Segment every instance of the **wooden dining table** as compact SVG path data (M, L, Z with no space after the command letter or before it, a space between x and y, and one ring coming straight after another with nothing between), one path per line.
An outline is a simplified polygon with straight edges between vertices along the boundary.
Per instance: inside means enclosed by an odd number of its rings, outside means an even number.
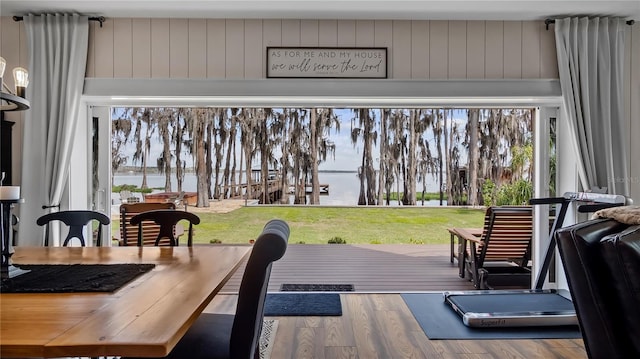
M171 247L17 247L12 259L15 265L26 264L112 264L125 263L156 264L152 270L132 280L114 292L48 293L0 293L0 358L21 357L122 356L159 357L167 355L195 320L228 280L251 251L249 246L216 246Z

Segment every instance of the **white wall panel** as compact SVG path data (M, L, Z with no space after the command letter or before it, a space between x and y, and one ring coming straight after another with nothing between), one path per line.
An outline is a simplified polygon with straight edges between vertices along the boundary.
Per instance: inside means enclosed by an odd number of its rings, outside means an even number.
M412 21L411 40L412 45L411 50L411 77L415 79L427 79L429 76L429 21Z
M88 33L89 39L87 57L86 73L86 77L95 77L95 51L96 41L91 41L96 38L95 32L96 24L95 22L90 22L89 25L89 35ZM141 77L147 77L146 75Z
M352 47L356 46L356 22L353 20L337 20L337 47Z
M337 20L319 20L319 46L329 47L333 47L337 46L337 33L338 29Z
M151 19L151 78L166 78L170 77L170 60L169 56L170 50L170 32L169 19ZM97 48L102 47L101 43Z
M225 38L225 49L226 47L225 56L226 60L225 75L226 78L244 78L244 21L235 19L226 19Z
M207 42L206 46L207 52L207 78L225 78L226 74L226 24L224 19L209 19L207 22Z
M429 52L430 56L430 62L429 60L430 70L430 79L446 79L448 75L448 21L436 20L438 21L430 21L430 48Z
M503 26L503 21L487 21L485 24L485 47L486 45L485 54L485 78L503 78L504 76L503 56L504 52Z
M467 21L467 28L467 78L472 79L480 79L485 78L485 66L486 38L485 33L486 29L486 25L484 21Z
M540 32L545 30L543 30L540 22L526 21L522 23L522 78L540 78L540 48L541 36Z
M300 36L301 38L300 29L300 20L284 19L286 20L282 20L282 42L283 46L300 46Z
M146 18L132 19L132 76L135 78L147 78L151 77L151 20Z
M407 79L411 78L411 29L411 21L398 20L393 22L392 35L393 42L392 61L392 71L394 78L401 79Z
M540 78L558 78L558 72L556 51L554 29L552 25L547 31L543 22L539 22L540 34Z
M318 46L319 38L319 29L318 20L301 20L300 27L300 45L309 47Z
M522 78L522 49L523 45L522 40L522 22L518 21L504 21L504 32L503 37L504 41L503 48L504 53L503 64L504 68L503 73L504 78L515 78L517 79Z
M375 20L357 20L355 25L356 27L356 39L355 46L360 47L373 47L375 44Z
M263 62L262 25L262 20L257 19L245 20L244 57L244 78L259 78L263 76Z
M114 26L117 24L113 21L108 21L103 23L103 27L96 28L95 36L96 36L95 40L96 44L95 48L94 69L95 77L114 77Z
M133 38L132 19L113 19L114 23L114 38L113 42L118 45L114 47L114 53L113 57L114 61L114 77L119 78L129 78L133 76Z
M462 79L467 77L466 73L467 67L467 38L466 21L448 21L448 73L447 78L454 79Z
M169 23L170 29L169 58L170 56L170 78L187 78L189 70L189 19L176 19L172 18Z
M376 20L252 19L248 20L236 19L118 19L105 22L105 27L99 28L92 23L87 73L89 77L113 77L132 76L136 78L186 77L193 78L265 78L266 46L375 47L388 47L388 74L390 78L443 79L558 78L553 31L545 31L543 21L472 21Z
M207 47L202 45L207 43L207 19L190 19L188 25L188 78L207 78Z

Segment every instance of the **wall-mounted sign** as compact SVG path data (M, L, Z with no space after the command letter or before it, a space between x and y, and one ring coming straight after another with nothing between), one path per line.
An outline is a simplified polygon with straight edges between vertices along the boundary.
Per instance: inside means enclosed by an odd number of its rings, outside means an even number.
M282 47L267 47L267 78L387 78L387 48L336 48Z

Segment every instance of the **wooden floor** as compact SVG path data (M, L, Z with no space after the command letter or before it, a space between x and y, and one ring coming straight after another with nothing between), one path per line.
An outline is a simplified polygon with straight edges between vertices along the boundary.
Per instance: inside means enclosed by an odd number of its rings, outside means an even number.
M357 293L341 293L343 315L339 317L269 317L279 320L271 359L334 358L437 358L450 359L555 358L582 359L587 358L582 339L524 340L429 340L398 293L419 291L468 290L473 289L472 283L458 277L457 265L449 263L449 245L295 245L291 244L283 258L274 264L269 287L269 291L279 291L281 283L342 284L354 284ZM205 311L212 312L234 313L240 279L243 267L237 273L223 289L226 294L218 295Z

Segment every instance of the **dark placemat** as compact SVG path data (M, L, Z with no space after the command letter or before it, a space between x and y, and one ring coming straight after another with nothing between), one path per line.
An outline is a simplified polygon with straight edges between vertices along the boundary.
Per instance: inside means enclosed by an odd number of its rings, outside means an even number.
M265 300L264 316L342 316L342 309L340 295L336 293L268 293Z
M1 293L58 293L81 292L112 292L118 289L130 281L154 268L155 264L115 264L101 265L75 264L73 265L19 265L19 269L30 270L30 272L2 281L1 288Z
M319 292L330 291L337 292L335 291L344 292L348 291L350 292L354 291L354 284L281 284L280 291L317 291Z

